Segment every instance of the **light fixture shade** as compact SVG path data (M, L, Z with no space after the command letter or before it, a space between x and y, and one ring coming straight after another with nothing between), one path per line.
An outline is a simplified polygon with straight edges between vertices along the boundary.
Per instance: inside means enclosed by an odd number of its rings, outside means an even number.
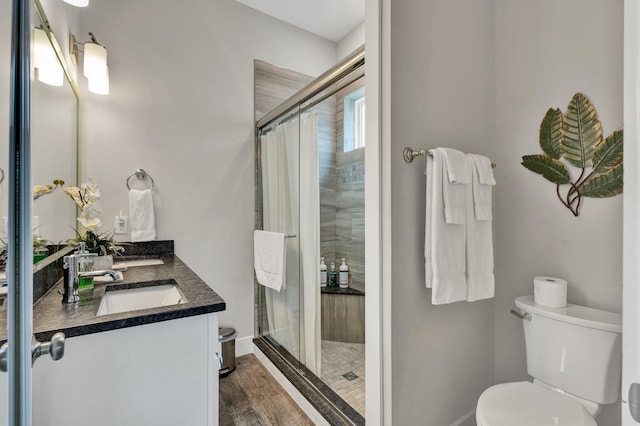
M101 76L96 76L88 78L88 89L93 93L101 95L109 95L109 78L108 67L106 67L106 72Z
M63 1L71 5L79 7L84 7L88 6L89 2L89 0L65 0Z
M83 72L84 76L90 79L95 77L100 78L107 74L107 51L105 47L96 43L88 42L84 44L84 53Z
M54 50L44 29L38 28L34 28L33 37L33 66L36 68L42 68L53 67L59 64Z
M52 66L42 67L37 68L37 79L41 82L48 85L55 86L63 86L64 82L64 72L62 68L58 62Z

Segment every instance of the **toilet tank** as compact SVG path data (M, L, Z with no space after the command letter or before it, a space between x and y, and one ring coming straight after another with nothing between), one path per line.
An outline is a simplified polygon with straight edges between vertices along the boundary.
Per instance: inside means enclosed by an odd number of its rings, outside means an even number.
M515 299L515 303L522 313L530 313L531 320L523 319L528 373L535 378L553 387L583 398L602 404L614 403L618 399L621 375L621 348L622 316L619 314L577 305L568 304L565 308L551 308L535 304L533 296L522 296Z

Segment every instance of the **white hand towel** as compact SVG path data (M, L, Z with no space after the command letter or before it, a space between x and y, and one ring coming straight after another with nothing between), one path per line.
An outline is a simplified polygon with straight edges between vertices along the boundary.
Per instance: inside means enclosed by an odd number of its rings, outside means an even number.
M466 216L466 203L465 186L471 183L471 175L468 162L464 153L455 149L447 148L437 148L431 152L441 152L444 159L443 167L445 171L445 177L443 180L442 190L444 201L444 211L446 223L451 224L464 224Z
M431 211L425 213L429 221L425 225L425 262L426 286L432 288L432 304L443 304L466 300L467 288L465 273L465 240L466 236L464 224L446 224L444 212L443 185L447 179L443 165L444 161L442 152L434 150L432 158L427 158L427 193L428 199L426 207Z
M285 282L286 254L285 234L281 233L258 230L254 230L254 267L258 283L262 285L273 289L279 292L286 287Z
M131 242L151 241L156 239L156 234L152 189L140 190L131 189L129 192L129 202L131 233Z
M473 203L476 220L492 220L492 187L496 182L493 175L493 171L490 159L485 156L474 154L467 154L472 160L470 166L472 170Z
M479 174L474 170L472 188L467 188L467 201L468 205L466 229L467 239L467 262L466 266L467 278L467 301L474 301L494 297L495 287L495 280L493 272L494 265L492 233L491 206L491 185L480 184ZM482 201L488 212L488 219L480 219L477 214L479 202L476 198L476 187L482 187L481 194L488 195L488 200ZM470 166L474 164L473 156L469 154L468 159ZM488 192L484 191L488 187Z

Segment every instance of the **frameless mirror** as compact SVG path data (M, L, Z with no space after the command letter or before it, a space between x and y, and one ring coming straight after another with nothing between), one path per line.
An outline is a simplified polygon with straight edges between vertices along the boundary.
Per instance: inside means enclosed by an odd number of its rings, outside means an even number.
M44 9L39 0L34 0L32 18L32 25L43 29L44 40L49 43L52 55L61 68L62 74L58 86L48 85L40 81L38 71L32 69L31 90L31 173L32 185L49 185L55 188L54 180L63 180L65 186L77 186L78 118L79 97L77 89L59 45L50 29L55 27L55 23L49 22ZM54 191L39 197L33 201L33 215L34 237L38 236L48 244L57 245L75 237L76 219L76 204L58 187ZM0 45L0 99L4 100L0 105L0 178L4 172L8 177L9 153L8 139L9 135L9 118L8 101L10 93L10 42ZM7 235L8 179L0 181L0 216L1 222L0 237L4 241L0 244L4 247ZM11 39L9 18L11 14L7 13L1 18L6 25L1 26L6 35L5 40ZM11 10L9 2L3 0L3 10Z

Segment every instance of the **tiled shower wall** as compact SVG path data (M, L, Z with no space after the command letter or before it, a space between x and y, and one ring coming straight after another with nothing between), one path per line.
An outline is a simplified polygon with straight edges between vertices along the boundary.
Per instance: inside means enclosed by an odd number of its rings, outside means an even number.
M364 86L364 79L360 79L336 94L336 127L337 131L336 146L337 179L336 192L336 251L337 265L342 257L346 258L350 274L350 287L365 291L364 254L364 153L365 147L344 153L344 97Z

